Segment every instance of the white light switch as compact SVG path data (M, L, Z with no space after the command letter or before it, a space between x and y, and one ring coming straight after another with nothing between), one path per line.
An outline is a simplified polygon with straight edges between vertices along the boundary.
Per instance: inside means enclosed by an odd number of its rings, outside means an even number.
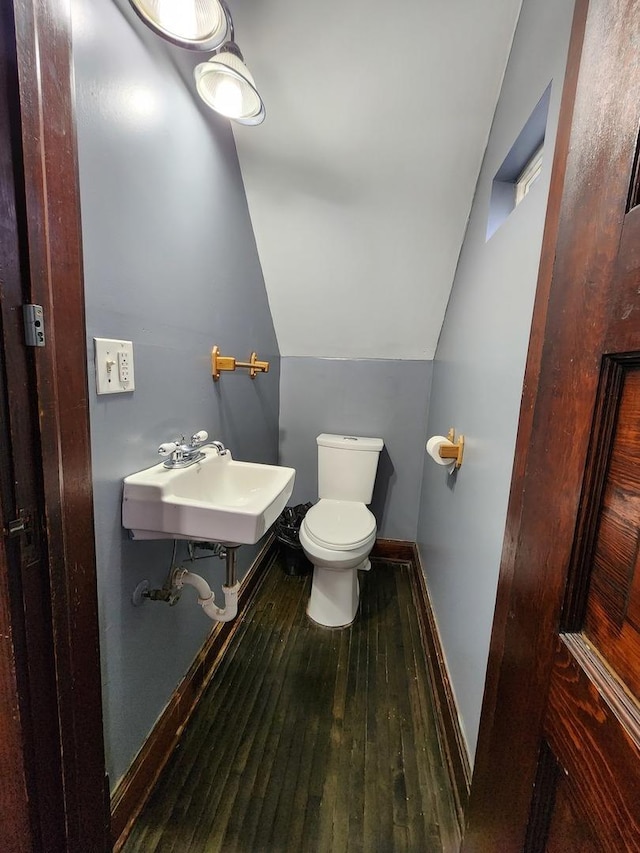
M95 354L96 387L98 394L106 394L121 393L133 391L135 387L133 357L133 346L131 341L126 341L98 338L94 338Z

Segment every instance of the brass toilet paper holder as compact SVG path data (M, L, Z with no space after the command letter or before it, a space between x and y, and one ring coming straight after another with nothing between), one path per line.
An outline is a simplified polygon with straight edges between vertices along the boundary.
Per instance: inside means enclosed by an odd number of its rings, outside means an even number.
M455 436L455 429L451 428L447 434L447 438L454 446L443 446L439 448L439 454L441 458L451 460L455 462L455 468L459 469L462 465L464 449L464 436L459 434L457 442Z

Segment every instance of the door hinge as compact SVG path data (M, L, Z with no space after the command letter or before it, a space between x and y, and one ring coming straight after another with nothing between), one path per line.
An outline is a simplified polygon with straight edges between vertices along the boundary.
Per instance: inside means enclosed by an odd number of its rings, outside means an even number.
M45 347L44 316L42 306L34 304L23 305L23 318L24 324L25 342L27 346L38 347Z
M31 522L31 518L29 514L21 511L18 517L7 524L4 532L6 537L13 538L19 536L30 530Z

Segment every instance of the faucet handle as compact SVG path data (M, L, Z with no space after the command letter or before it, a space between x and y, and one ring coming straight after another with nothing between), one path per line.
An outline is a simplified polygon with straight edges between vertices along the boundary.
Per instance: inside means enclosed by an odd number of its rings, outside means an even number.
M170 456L178 449L179 445L175 442L167 442L159 446L158 450L158 454L163 457L167 457Z
M207 441L208 437L208 433L204 430L200 430L194 434L191 438L191 442L192 446L198 445L203 443Z

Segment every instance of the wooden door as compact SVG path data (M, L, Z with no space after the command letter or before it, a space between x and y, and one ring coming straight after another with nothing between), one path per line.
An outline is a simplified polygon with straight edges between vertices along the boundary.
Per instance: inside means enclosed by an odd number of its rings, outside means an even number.
M592 0L577 6L532 334L480 736L464 850L469 851L530 851L554 853L640 851L640 30L640 3L632 0Z

